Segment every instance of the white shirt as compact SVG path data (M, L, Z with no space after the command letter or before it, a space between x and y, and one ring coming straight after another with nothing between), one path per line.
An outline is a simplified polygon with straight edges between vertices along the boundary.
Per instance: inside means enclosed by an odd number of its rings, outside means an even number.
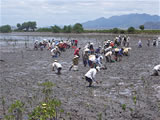
M52 66L58 68L56 69L61 68L62 68L62 65L60 63L56 62L55 61L52 65Z
M96 62L96 58L95 55L90 55L89 58L90 61L95 62Z
M99 56L96 60L96 64L97 62L101 67L102 65L102 63L101 62L103 58L103 56Z
M87 77L95 81L95 76L97 72L98 71L94 68L92 68L84 75Z
M52 48L56 47L55 46L55 42L52 43Z
M112 51L110 51L106 53L105 56L108 57L106 56L111 56L112 55Z
M160 71L160 64L158 65L156 65L153 69L157 71Z

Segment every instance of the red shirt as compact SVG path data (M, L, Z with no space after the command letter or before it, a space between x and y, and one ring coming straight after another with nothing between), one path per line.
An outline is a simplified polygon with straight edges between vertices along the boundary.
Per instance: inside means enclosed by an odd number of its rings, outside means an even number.
M112 41L110 44L111 47L114 47L114 43Z
M75 40L75 43L78 43L78 40Z
M74 52L74 55L79 55L79 48L76 48Z

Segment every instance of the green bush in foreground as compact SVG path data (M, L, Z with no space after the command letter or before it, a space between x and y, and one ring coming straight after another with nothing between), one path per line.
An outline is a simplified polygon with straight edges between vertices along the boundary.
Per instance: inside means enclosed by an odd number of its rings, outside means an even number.
M63 111L65 110L61 109L61 101L55 98L53 98L51 97L53 89L52 88L56 85L49 81L48 81L46 82L45 82L38 84L41 88L41 92L43 93L44 97L45 98L41 101L37 103L36 107L34 107L32 111L29 111L28 115L27 113L28 119L29 120L57 120L61 118L61 113L65 112ZM4 120L22 120L23 118L23 114L26 109L23 108L26 108L22 102L18 100L17 100L12 104L11 104L8 110L8 112L5 116ZM32 100L31 102L33 102Z

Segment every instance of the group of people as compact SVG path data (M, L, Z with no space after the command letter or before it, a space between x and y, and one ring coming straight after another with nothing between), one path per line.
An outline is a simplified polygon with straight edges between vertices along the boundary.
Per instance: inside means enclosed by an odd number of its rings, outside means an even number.
M78 47L78 40L56 41L54 39L51 41L46 42L45 40L43 43L45 48L46 47L49 51L50 49L52 57L56 57L59 55L60 57L61 52L71 47L74 48L74 54L73 52L74 57L72 59L72 64L69 68L69 70L70 72L73 68L74 71L78 71L79 58L82 57L84 67L89 66L89 71L85 74L85 78L88 83L89 83L89 87L91 87L93 82L99 83L99 82L95 80L95 74L101 70L107 69L106 64L106 63L110 63L115 62L122 61L122 57L124 56L128 56L131 49L129 46L130 37L128 36L120 36L116 37L112 40L106 40L104 41L102 46L95 47L94 43L89 42L85 44L84 48ZM57 70L57 74L61 74L62 66L57 60L54 60L53 64L52 65L52 69L54 72L56 68ZM153 75L159 75L158 73L160 70L160 65L158 65L154 67L152 76ZM137 45L142 47L142 43L139 43L142 41L139 41ZM82 51L82 54L80 54L80 51ZM106 58L105 59L105 60L102 59Z
M152 45L155 47L159 45L160 40L156 39L150 40L152 39L148 39L147 41L147 45L148 47ZM138 43L138 48L142 48L142 44L143 45L141 40L139 40Z
M131 50L131 48L129 46L129 40L127 41L128 43L126 44L121 44L122 41L119 41L117 38L119 37L116 37L115 40L111 41L112 40L105 40L102 46L103 47L99 46L95 49L94 43L88 42L82 49L77 47L74 51L74 56L72 60L72 64L69 69L70 71L73 67L73 70L78 70L79 57L80 59L81 55L79 53L80 50L82 50L82 58L84 67L86 67L88 65L90 69L85 75L85 78L88 83L89 81L89 87L91 87L94 80L97 84L99 82L95 80L95 76L98 71L102 70L107 69L106 64L107 62L112 63L110 62L120 61L119 58L123 56L128 56L129 54L129 50ZM103 59L106 58L106 63L103 62ZM130 38L128 37L124 36L128 39Z

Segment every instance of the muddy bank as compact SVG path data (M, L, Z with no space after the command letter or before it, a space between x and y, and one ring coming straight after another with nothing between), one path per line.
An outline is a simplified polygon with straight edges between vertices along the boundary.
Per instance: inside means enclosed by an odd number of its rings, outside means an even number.
M53 89L53 96L61 100L64 111L63 117L67 120L71 119L74 120L97 120L101 118L104 120L132 120L130 119L139 120L160 120L160 77L149 76L154 66L155 65L160 63L160 48L151 46L147 48L147 40L148 36L136 36L132 35L130 40L132 49L128 57L123 57L121 62L116 62L111 64L107 63L107 70L102 70L97 74L96 79L103 82L100 84L94 84L94 87L90 88L86 87L88 84L82 77L89 69L89 67L83 67L82 59L80 57L79 71L76 72L68 70L72 62L71 60L73 56L73 49L69 49L62 53L62 56L55 58L62 63L63 68L62 75L58 76L56 73L51 70L51 64L54 59L50 57L50 52L46 50L42 51L34 51L31 43L26 49L24 44L12 45L7 45L1 46L0 59L1 59L0 64L1 69L0 70L0 96L4 96L6 103L5 107L8 108L11 103L17 99L22 101L26 103L26 111L24 114L25 117L29 111L42 99L42 95L39 88L38 84L47 81L51 81L57 85ZM94 36L90 35L88 36L78 35L76 36L71 36L77 38L79 41L79 46L84 46L86 42L90 41L94 42L95 46L101 45L104 39L113 39L114 36L110 35L98 35ZM142 39L143 47L139 49L137 47L138 39ZM137 102L135 106L133 99L133 96L136 96ZM0 114L2 117L2 104L0 104ZM123 106L125 103L126 107L124 111L122 106ZM29 103L30 99L32 102L32 108ZM152 40L155 36L149 36Z

